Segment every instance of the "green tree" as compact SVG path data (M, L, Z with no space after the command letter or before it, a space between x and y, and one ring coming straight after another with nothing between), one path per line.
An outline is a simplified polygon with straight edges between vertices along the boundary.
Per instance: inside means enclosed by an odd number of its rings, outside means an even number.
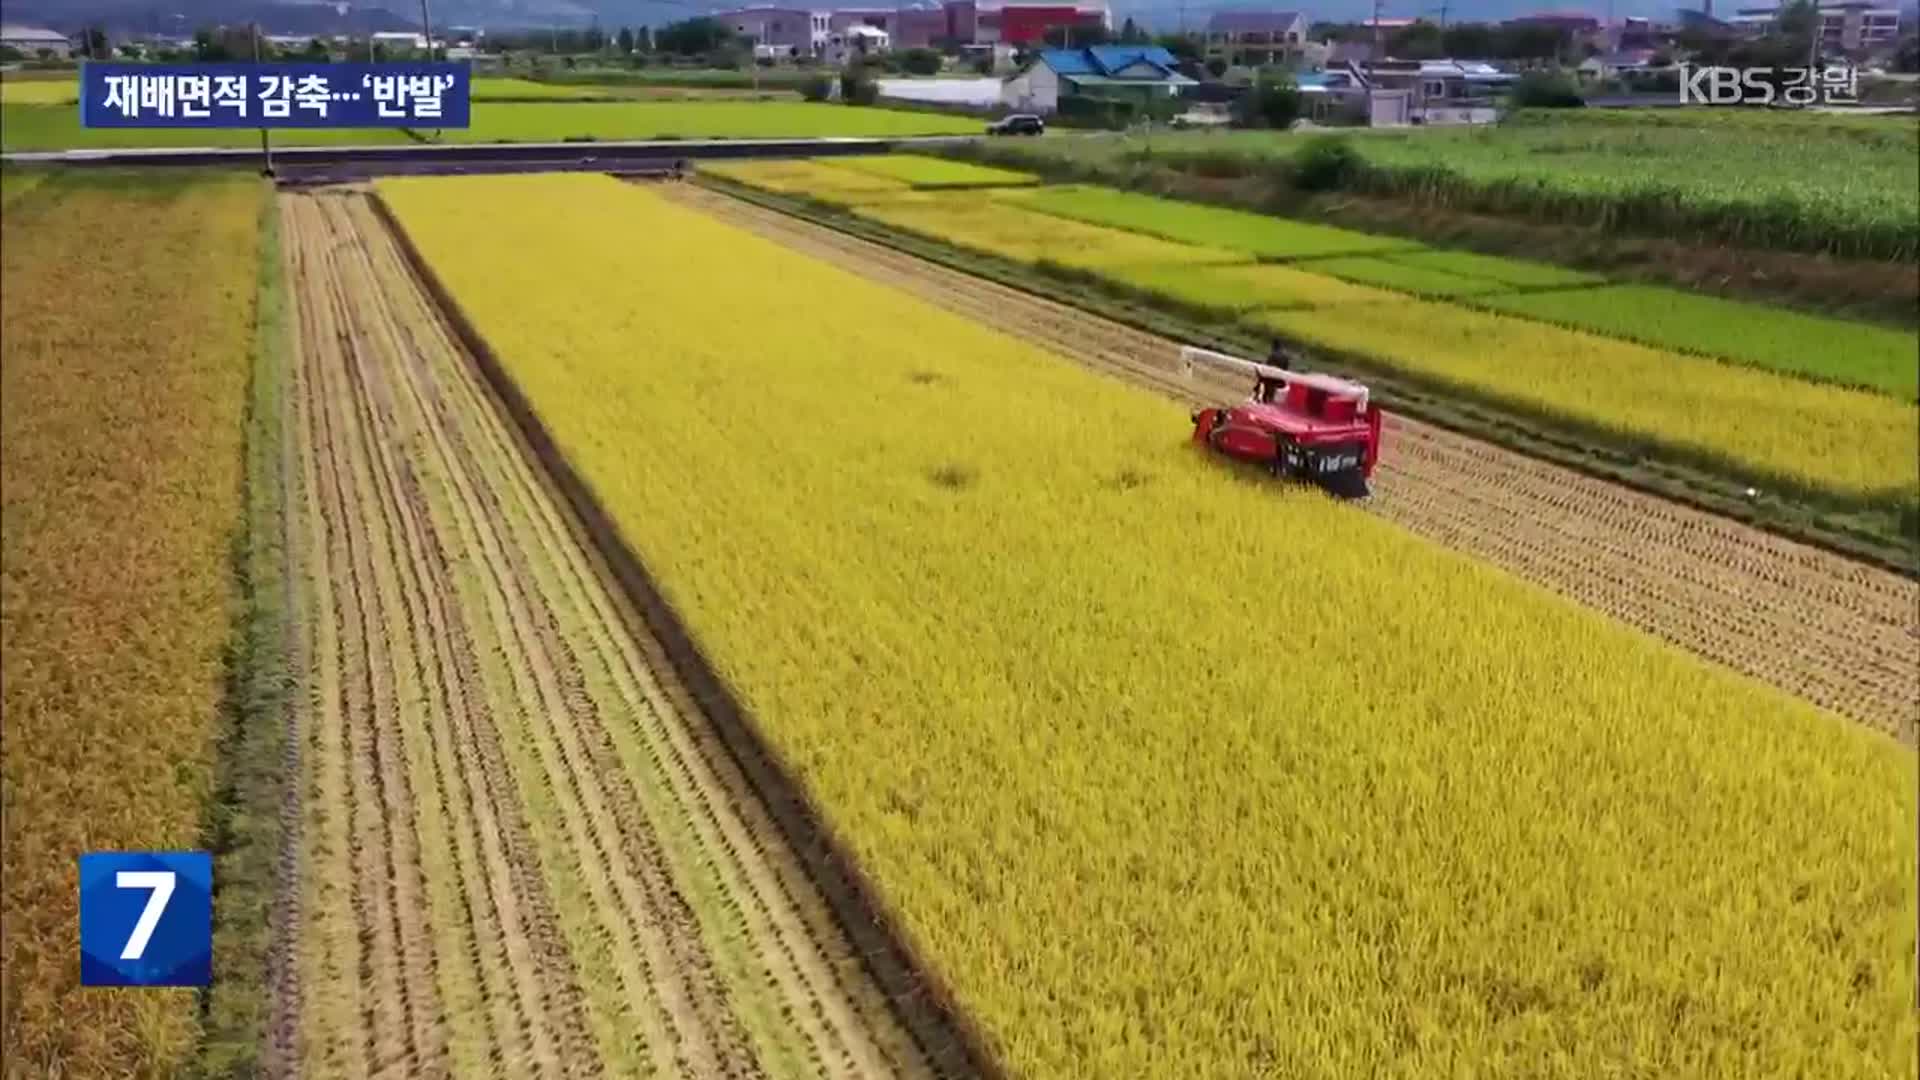
M1201 58L1203 51L1201 44L1196 35L1186 34L1164 34L1155 39L1154 43L1165 49L1181 62L1196 62Z
M1301 95L1291 75L1284 70L1262 71L1252 87L1235 104L1235 122L1241 127L1281 129L1288 129L1301 113Z
M1145 31L1138 27L1133 18L1130 16L1125 19L1118 38L1121 44L1147 44L1149 39Z
M927 48L913 48L905 51L900 58L901 66L905 72L915 75L929 76L937 74L942 67L943 59L937 51Z
M1911 73L1920 72L1920 34L1910 32L1900 39L1897 44L1892 62L1892 70L1902 73Z
M736 35L725 23L709 17L698 17L669 24L661 29L655 37L655 45L659 50L685 56L692 56L721 51L731 44Z
M1420 19L1408 26L1395 31L1387 38L1388 54L1396 58L1412 60L1433 59L1442 57L1446 51L1443 33L1436 24Z
M1515 82L1509 93L1511 102L1516 108L1549 108L1582 107L1585 103L1573 79L1562 70L1526 72Z
M1481 58L1495 56L1497 36L1493 28L1483 23L1463 23L1447 27L1442 34L1444 55L1459 58Z
M872 105L878 98L878 85L865 66L856 64L846 69L841 76L841 91L843 103L851 105Z

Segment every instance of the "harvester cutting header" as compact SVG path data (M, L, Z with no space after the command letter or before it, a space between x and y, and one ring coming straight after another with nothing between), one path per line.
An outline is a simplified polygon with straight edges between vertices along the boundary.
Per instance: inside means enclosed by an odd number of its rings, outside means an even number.
M1181 349L1181 370L1191 378L1196 362L1254 376L1253 395L1240 405L1195 410L1193 440L1229 457L1266 464L1275 476L1306 478L1340 497L1359 498L1369 494L1368 483L1378 459L1381 430L1381 412L1370 406L1367 386L1331 375L1295 372L1188 345Z

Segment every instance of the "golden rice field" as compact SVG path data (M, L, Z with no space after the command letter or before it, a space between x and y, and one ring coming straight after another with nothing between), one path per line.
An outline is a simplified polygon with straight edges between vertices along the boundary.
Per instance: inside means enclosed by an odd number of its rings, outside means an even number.
M913 190L908 184L900 180L868 172L839 168L810 159L759 162L745 161L716 161L699 165L700 173L738 181L785 194L800 195L837 205L850 206L857 201L901 195Z
M1046 261L1093 273L1130 289L1221 310L1262 331L1277 331L1328 351L1534 413L1609 433L1628 444L1710 460L1765 488L1787 487L1867 501L1910 504L1920 483L1920 417L1911 401L1801 379L1546 323L1406 296L1302 269L1252 264L1250 255L1041 213L1021 205L1025 197L990 199L971 193L930 193L915 201L850 199L853 211L866 219L949 244L1028 264ZM740 166L727 178L758 185L752 166Z
M250 176L92 173L57 176L0 218L0 653L6 803L3 855L5 1005L0 1027L7 1077L181 1076L199 1035L200 1011L190 993L80 989L75 951L77 856L84 851L202 848L202 811L209 796L234 586L230 543L241 522L243 424L251 349L262 185Z
M79 88L77 79L41 80L0 79L0 104L19 105L77 105L79 98Z
M1182 448L1187 419L1177 407L966 320L602 176L383 179L378 188L792 770L1012 1074L1028 1077L1429 1076L1909 1077L1913 1068L1916 767L1912 752L1317 494L1256 483Z
M855 210L860 216L934 239L952 242L955 236L965 236L965 246L1017 261L1031 263L1043 260L1078 269L1097 270L1112 266L1150 264L1187 266L1244 262L1243 257L1229 250L1182 244L1145 235L1063 220L968 192L923 194L917 201L887 200L860 203Z

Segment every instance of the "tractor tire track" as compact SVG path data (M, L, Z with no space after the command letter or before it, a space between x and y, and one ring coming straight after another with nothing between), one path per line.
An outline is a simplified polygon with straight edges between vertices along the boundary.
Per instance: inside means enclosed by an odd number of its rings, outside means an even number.
M359 926L358 974L363 1058L359 1071L375 1076L401 1072L414 1075L438 1073L437 1020L440 1013L432 985L433 954L420 913L418 860L397 693L392 643L388 639L393 591L377 573L386 559L378 531L346 528L353 519L386 516L366 460L368 433L357 411L351 366L322 364L311 370L326 426L336 554L342 558L326 572L341 584L343 698L351 796L349 830L354 876L354 905ZM351 300L336 287L322 289L309 305L346 356L356 353Z
M1920 711L1920 582L1428 424L1389 414L1369 511L1615 617L1709 659L1912 744ZM881 245L703 188L676 184L662 189L685 205L1020 337L1090 366L1190 403L1214 403L1245 393L1243 384L1211 377L1185 379L1174 369L1179 343Z
M350 852L354 827L346 711L342 603L333 585L342 562L339 507L345 502L331 447L331 423L317 364L298 363L293 373L300 416L295 440L310 504L295 511L308 525L302 576L313 598L304 627L313 668L309 682L308 826L303 830L309 873L301 896L307 936L301 941L303 1004L309 1007L298 1018L300 1058L288 1075L342 1076L350 1074L360 986L357 934L350 928L354 875ZM318 301L294 304L302 356L315 357L338 342L339 335L323 291L307 280L315 271L300 243L298 223L286 214L285 244L294 298L319 292Z
M505 1056L506 1075L559 1070L570 1076L598 1071L588 1046L577 975L557 932L525 828L511 796L493 722L479 698L466 690L483 684L420 478L405 457L389 453L386 458L406 531L407 564L429 612L420 634L440 657L445 676L439 686L441 708L431 713L434 719L464 721L462 741L448 739L447 772L459 782L470 775L478 832L470 840L485 852L492 887L483 906L464 901L470 926L499 925L495 956L475 962L484 969L483 994L500 993L504 1007L496 1016L496 1033L507 1033L514 1046ZM331 231L352 254L361 310L376 313L384 305L372 263L343 201L323 200ZM397 328L390 319L369 320L379 339L371 342L370 355L394 357ZM402 430L418 432L420 421L414 412L402 423ZM410 396L397 396L382 382L390 408ZM475 957L482 957L478 935L470 935Z
M347 872L355 891L352 941L299 954L334 967L307 977L300 1008L307 1055L298 1074L444 1074L455 1061L484 1061L493 1076L600 1075L611 1060L604 1021L597 1038L574 950L592 947L617 981L618 1036L644 1048L633 1066L667 1076L924 1076L932 1073L762 808L573 517L564 507L363 196L282 196L302 334L300 467L331 482L310 487L302 515L330 558L310 570L315 612L335 613L336 720L332 756L310 762L312 819L347 808L352 863L327 862L310 847L305 864ZM549 895L553 859L578 869L577 914L593 924L570 938ZM527 793L537 792L551 814L542 830L529 826ZM474 1014L442 1026L441 1009L456 1000ZM414 827L442 840L438 851L421 848ZM355 1005L330 1007L322 1000L338 988Z

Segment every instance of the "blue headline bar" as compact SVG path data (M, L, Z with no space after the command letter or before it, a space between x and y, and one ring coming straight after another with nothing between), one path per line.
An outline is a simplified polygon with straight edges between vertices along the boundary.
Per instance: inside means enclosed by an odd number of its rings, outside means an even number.
M177 65L86 63L82 70L80 106L84 128L338 128L399 127L467 128L470 124L470 66L466 63L220 63Z

